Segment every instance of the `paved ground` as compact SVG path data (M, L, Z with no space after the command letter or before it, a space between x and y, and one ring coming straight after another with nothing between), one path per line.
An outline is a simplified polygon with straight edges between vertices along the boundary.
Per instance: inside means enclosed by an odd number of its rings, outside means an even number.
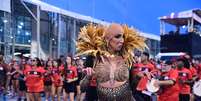
M13 97L7 96L6 97L0 96L0 101L17 101L17 97ZM45 99L46 98L42 97L42 101L45 101ZM22 99L21 101L23 101ZM51 101L50 99L49 101Z
M3 97L1 94L0 99L0 101L17 101L17 97L13 97L9 96ZM45 99L46 98L42 97L42 101L45 101ZM52 99L48 100L51 101L51 100ZM21 101L23 101L22 99ZM62 99L61 101L63 101ZM75 100L76 100L76 99L75 98Z

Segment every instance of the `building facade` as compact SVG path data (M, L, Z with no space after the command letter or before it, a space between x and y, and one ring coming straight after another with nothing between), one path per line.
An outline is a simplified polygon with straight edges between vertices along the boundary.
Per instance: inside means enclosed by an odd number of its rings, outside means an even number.
M80 30L80 28L89 23L97 23L107 25L110 23L96 19L90 18L92 17L82 15L61 9L38 0L3 0L0 6L0 51L4 53L7 59L10 59L14 57L19 54L24 54L24 56L38 57L41 58L46 59L49 57L54 57L52 58L58 57L61 55L65 55L70 54L74 55L76 52L76 40ZM149 50L152 55L156 55L159 51L160 36L155 36L148 34L142 34L142 36L147 37L147 43L150 48Z

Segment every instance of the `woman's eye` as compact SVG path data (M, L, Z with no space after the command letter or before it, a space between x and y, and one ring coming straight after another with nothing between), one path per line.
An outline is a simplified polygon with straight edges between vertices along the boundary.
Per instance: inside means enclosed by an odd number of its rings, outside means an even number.
M122 36L123 35L119 34L114 37L116 38L121 38Z

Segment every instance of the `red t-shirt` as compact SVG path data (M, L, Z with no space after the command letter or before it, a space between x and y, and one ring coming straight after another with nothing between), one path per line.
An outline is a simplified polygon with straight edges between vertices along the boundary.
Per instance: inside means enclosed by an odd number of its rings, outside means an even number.
M155 69L154 65L150 63L146 64L138 63L140 64L136 64L133 72L131 73L134 73L134 76L136 72L136 74L139 73L150 72L154 70ZM146 85L148 81L148 79L145 75L144 77L142 77L138 83L137 88L138 91L142 91L146 89Z
M197 76L197 70L193 67L192 67L189 69L192 75L192 77Z
M44 89L43 76L45 72L44 68L40 67L35 67L27 66L25 70L24 69L25 78L26 78L25 80L27 88L27 91L33 93L38 93L43 91ZM35 68L35 70L32 69Z
M161 87L162 91L159 95L159 101L179 101L179 92L178 77L178 70L174 69L171 69L170 71L166 73L162 73L161 76L162 76L162 80L172 80L176 83L173 85L167 86L163 86Z
M185 68L180 69L182 70L177 69L179 74L179 80L183 80L184 81L192 79L192 74L190 70ZM181 83L179 83L180 90L180 94L190 94L190 85Z
M54 66L51 70L51 74L53 75L51 75L53 82L55 86L61 86L62 84L62 75L61 77L62 73L61 73L63 69L63 68L61 65L59 68L55 67Z
M71 79L73 79L77 77L78 76L77 73L77 68L74 66L70 66L70 68L69 66L67 70L66 68L65 74L65 78L66 80Z

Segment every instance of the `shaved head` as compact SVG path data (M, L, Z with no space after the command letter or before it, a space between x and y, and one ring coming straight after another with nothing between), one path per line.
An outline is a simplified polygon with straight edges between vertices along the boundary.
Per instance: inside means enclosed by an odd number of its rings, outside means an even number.
M120 51L121 50L123 46L124 38L123 39L124 32L123 28L120 24L112 23L106 30L105 37L104 37L105 39L108 43L108 48L114 52Z
M106 40L109 40L117 34L119 33L123 33L123 29L121 25L116 23L112 23L106 30L106 35L105 36Z

